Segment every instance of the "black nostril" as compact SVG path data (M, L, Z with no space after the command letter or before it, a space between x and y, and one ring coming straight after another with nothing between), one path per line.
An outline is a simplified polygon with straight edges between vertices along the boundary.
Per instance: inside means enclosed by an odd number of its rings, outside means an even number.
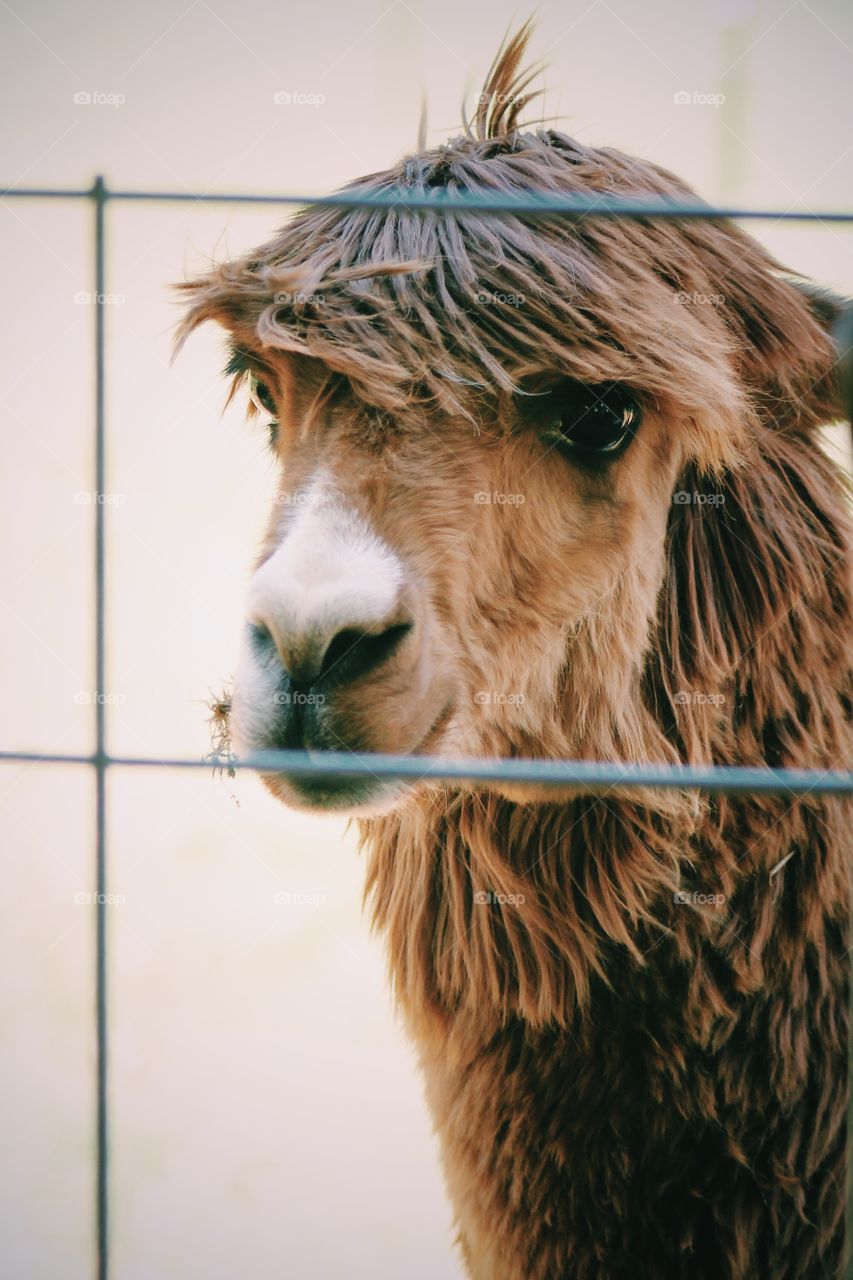
M396 624L377 634L353 628L345 629L336 634L325 652L317 679L321 681L330 678L337 682L349 681L366 674L378 667L392 655L412 628L412 623Z
M276 652L276 644L271 632L264 623L250 623L248 629L251 646L257 657L267 658Z

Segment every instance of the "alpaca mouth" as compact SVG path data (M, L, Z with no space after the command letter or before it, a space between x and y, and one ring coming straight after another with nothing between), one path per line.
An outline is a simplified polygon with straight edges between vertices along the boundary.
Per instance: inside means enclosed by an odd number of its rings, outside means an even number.
M355 816L373 816L387 812L409 789L410 784L400 781L375 778L333 778L326 774L304 775L297 778L285 773L261 774L262 782L274 796L288 807L306 812L338 814L345 813Z
M416 785L417 780L377 777L364 765L364 775L357 777L335 777L322 771L322 751L310 751L318 766L318 773L295 777L287 772L263 773L260 777L271 793L290 807L316 812L346 811L356 816L373 816L387 812ZM454 704L451 699L441 710L416 746L405 753L412 756L427 755L433 751L454 711ZM337 750L351 752L355 766L359 764L359 753L339 742Z

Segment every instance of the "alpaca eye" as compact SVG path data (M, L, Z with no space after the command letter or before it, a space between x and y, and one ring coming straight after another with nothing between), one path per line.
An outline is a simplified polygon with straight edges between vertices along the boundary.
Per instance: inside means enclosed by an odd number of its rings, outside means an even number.
M275 415L277 411L274 398L266 383L253 376L251 383L250 395L254 403L265 412Z
M559 393L559 410L548 426L547 433L552 441L574 452L592 457L616 453L631 437L639 424L640 408L629 392L619 385L576 385Z

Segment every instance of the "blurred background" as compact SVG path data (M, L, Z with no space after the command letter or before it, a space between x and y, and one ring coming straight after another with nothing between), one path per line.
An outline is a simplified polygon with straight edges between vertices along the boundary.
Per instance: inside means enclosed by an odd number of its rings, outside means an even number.
M415 1062L391 1008L382 951L360 911L362 870L353 835L340 821L296 816L272 802L255 779L161 769L109 774L109 961L112 1273L118 1280L228 1280L235 1276L449 1280L462 1274ZM88 186L98 172L115 188L318 193L389 164L415 145L422 96L428 101L430 144L458 131L463 93L473 100L505 30L528 15L505 0L316 1L214 0L140 5L0 0L0 187ZM211 204L109 206L108 215L108 729L113 752L198 757L209 748L206 700L228 680L235 662L243 595L274 481L261 430L245 424L240 404L221 415L223 342L215 331L197 333L171 369L172 281L267 238L287 213ZM845 0L651 0L641 7L626 0L539 0L532 54L548 61L546 113L579 138L643 154L682 174L709 200L815 211L852 207L853 10ZM3 295L0 585L2 749L81 752L93 749L92 210L88 204L0 199ZM0 765L0 846L3 850L0 1111L0 1273L16 1280L81 1280L93 1276L94 1038L93 782L84 768ZM750 227L787 265L853 294L853 232L835 225L763 222Z

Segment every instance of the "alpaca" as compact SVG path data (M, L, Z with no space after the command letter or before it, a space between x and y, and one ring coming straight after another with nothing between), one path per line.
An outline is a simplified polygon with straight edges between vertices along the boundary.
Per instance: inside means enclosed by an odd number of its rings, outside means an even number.
M783 268L752 238L728 221L548 217L311 206L296 214L270 243L181 286L189 302L178 340L211 318L229 332L231 394L246 383L279 465L280 489L252 578L229 719L236 749L308 748L442 756L851 767L851 533L844 477L820 446L818 428L842 415L830 328L843 302ZM811 1280L839 1275L844 1240L850 812L842 798L614 790L599 795L517 786L268 775L264 785L290 807L355 814L361 829L374 920L387 937L393 986L420 1059L467 1272L480 1280ZM503 46L463 135L355 183L382 191L575 194L696 199L684 182L653 164L546 129L524 132L526 26Z

